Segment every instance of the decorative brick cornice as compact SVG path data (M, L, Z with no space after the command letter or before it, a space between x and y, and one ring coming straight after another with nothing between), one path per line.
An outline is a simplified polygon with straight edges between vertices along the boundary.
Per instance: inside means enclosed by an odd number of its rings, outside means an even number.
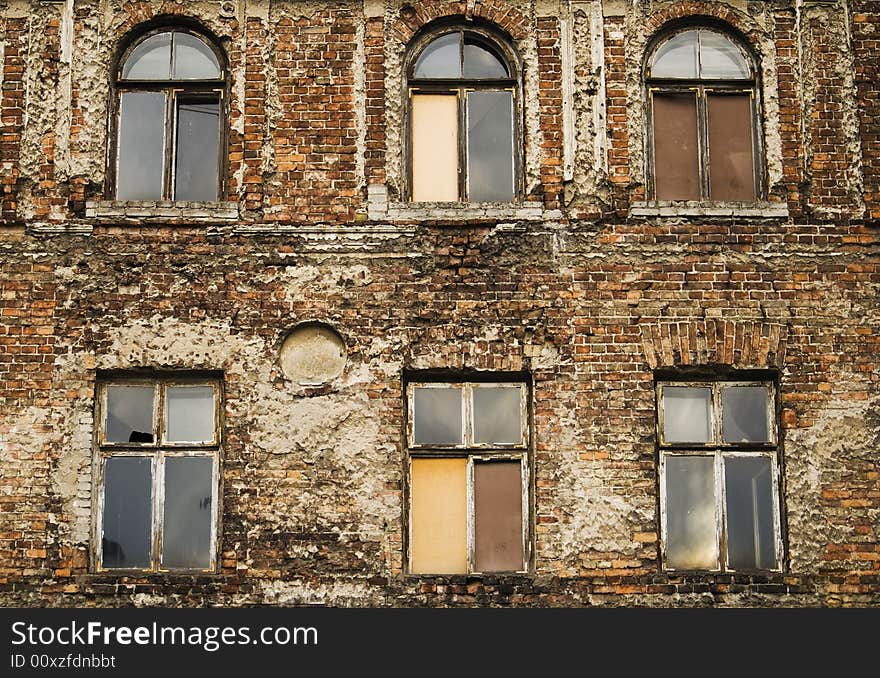
M757 321L728 321L720 319L709 319L700 321L665 321L641 326L642 340L646 361L652 369L660 367L680 367L686 365L726 365L743 368L783 367L787 337L787 326L780 324Z

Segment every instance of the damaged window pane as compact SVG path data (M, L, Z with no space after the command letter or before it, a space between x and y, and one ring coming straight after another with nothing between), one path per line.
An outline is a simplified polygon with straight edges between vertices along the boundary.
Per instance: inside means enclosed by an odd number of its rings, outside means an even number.
M214 389L209 386L181 386L177 387L169 387L166 392L167 422L166 439L170 442L210 442L214 440L215 431L214 422L215 411L214 400Z
M487 46L476 41L469 37L465 37L464 50L464 61L463 76L467 78L500 79L507 78L509 74L503 60Z
M153 415L154 401L154 389L150 386L109 386L106 390L106 417L104 433L104 441L110 443L130 442L137 443L152 443L154 439L154 419Z
M714 460L710 457L687 457L673 456L666 459L667 564L674 569L714 569L717 564L717 536L715 504Z
M521 462L474 462L474 547L475 569L480 572L519 571L523 569L522 487Z
M472 391L473 395L473 435L475 444L519 444L522 440L521 409L521 387L474 387Z
M150 457L112 457L104 462L104 496L101 545L102 565L106 568L146 568L150 566L152 542L152 515L151 510L152 462Z
M175 196L176 200L197 201L212 201L217 199L218 188L219 136L220 106L219 101L186 100L178 96L177 103L177 151L175 171Z
M722 412L723 432L722 437L725 442L769 442L767 389L760 387L745 387L739 386L722 388Z
M415 388L414 393L414 440L416 445L458 445L463 442L462 411L462 390L458 388Z
M653 78L696 78L698 73L698 40L697 31L684 31L665 41L655 53L650 73Z
M729 566L734 569L771 569L776 567L777 560L773 508L772 475L770 461L767 457L730 457L725 459L726 493L726 515L728 558Z
M752 75L749 65L740 49L727 37L715 32L714 31L700 31L700 77L706 79L749 79Z
M713 95L707 95L708 136L710 171L710 194L713 200L750 201L756 198L753 154L752 121L752 104L750 96L729 94Z
M211 527L212 523L213 459L209 457L165 457L165 496L162 565L169 568L197 568L204 569L210 566Z
M663 421L663 439L667 442L687 442L696 443L707 442L712 440L710 406L711 390L707 388L675 387L663 387L664 414Z
M512 201L514 176L512 138L513 138L512 97L511 92L486 91L482 92L469 92L467 96L468 172L468 186L469 196L472 201Z
M699 154L697 130L697 114L696 99L693 94L671 94L667 95L655 94L652 100L654 130L653 131L655 166L663 170L656 173L655 184L656 198L663 200L698 200L701 192L699 172Z
M126 92L121 95L120 105L117 182L117 200L158 200L162 197L164 177L164 136L165 94L160 92Z

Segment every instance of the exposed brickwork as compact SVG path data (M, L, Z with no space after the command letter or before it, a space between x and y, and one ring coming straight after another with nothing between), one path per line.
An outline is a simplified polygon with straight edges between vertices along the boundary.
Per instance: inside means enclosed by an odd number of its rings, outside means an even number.
M864 183L864 199L871 218L875 220L880 219L880 65L875 55L880 51L880 18L872 1L853 2L852 26L855 73L859 101L860 137L862 149L862 172Z
M2 202L0 212L4 221L15 221L17 204L16 193L16 185L19 174L19 157L24 114L26 42L28 27L26 19L18 18L10 18L5 21L4 59L3 70L2 95L0 99L0 121L2 125L0 144L2 163Z

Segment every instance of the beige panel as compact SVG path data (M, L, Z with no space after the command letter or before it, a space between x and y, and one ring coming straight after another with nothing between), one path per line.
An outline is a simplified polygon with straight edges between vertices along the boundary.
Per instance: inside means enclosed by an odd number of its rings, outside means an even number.
M412 95L412 151L413 201L447 201L454 202L458 200L458 103L456 95Z
M433 459L412 459L412 485L411 538L412 572L444 574L465 573L467 569L467 509L466 478L467 460L463 458Z

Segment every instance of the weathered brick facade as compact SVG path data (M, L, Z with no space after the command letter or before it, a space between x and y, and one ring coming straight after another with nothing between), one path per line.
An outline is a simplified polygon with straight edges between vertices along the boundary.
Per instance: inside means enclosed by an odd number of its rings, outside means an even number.
M160 2L3 0L0 4L0 186L0 604L30 606L325 604L343 606L519 605L524 606L877 606L880 594L880 2L858 1L505 0L448 2L280 0ZM407 570L408 482L404 378L412 370L524 373L530 382L528 574L419 576ZM137 574L95 570L96 385L103 376L146 372L222 374L223 401L216 572ZM663 370L763 370L778 376L782 571L757 573L668 572L663 568L655 380ZM505 32L522 61L522 196L512 205L428 205L406 202L404 57L408 43L423 27L446 17L490 24ZM651 38L671 22L695 17L731 27L759 57L764 199L753 204L657 205L646 190L644 58ZM222 200L217 203L122 203L111 200L109 121L115 60L131 32L180 16L217 41L228 61L229 79ZM291 330L302 322L323 322L344 338L347 354L343 374L317 386L288 379L279 365L279 350Z

